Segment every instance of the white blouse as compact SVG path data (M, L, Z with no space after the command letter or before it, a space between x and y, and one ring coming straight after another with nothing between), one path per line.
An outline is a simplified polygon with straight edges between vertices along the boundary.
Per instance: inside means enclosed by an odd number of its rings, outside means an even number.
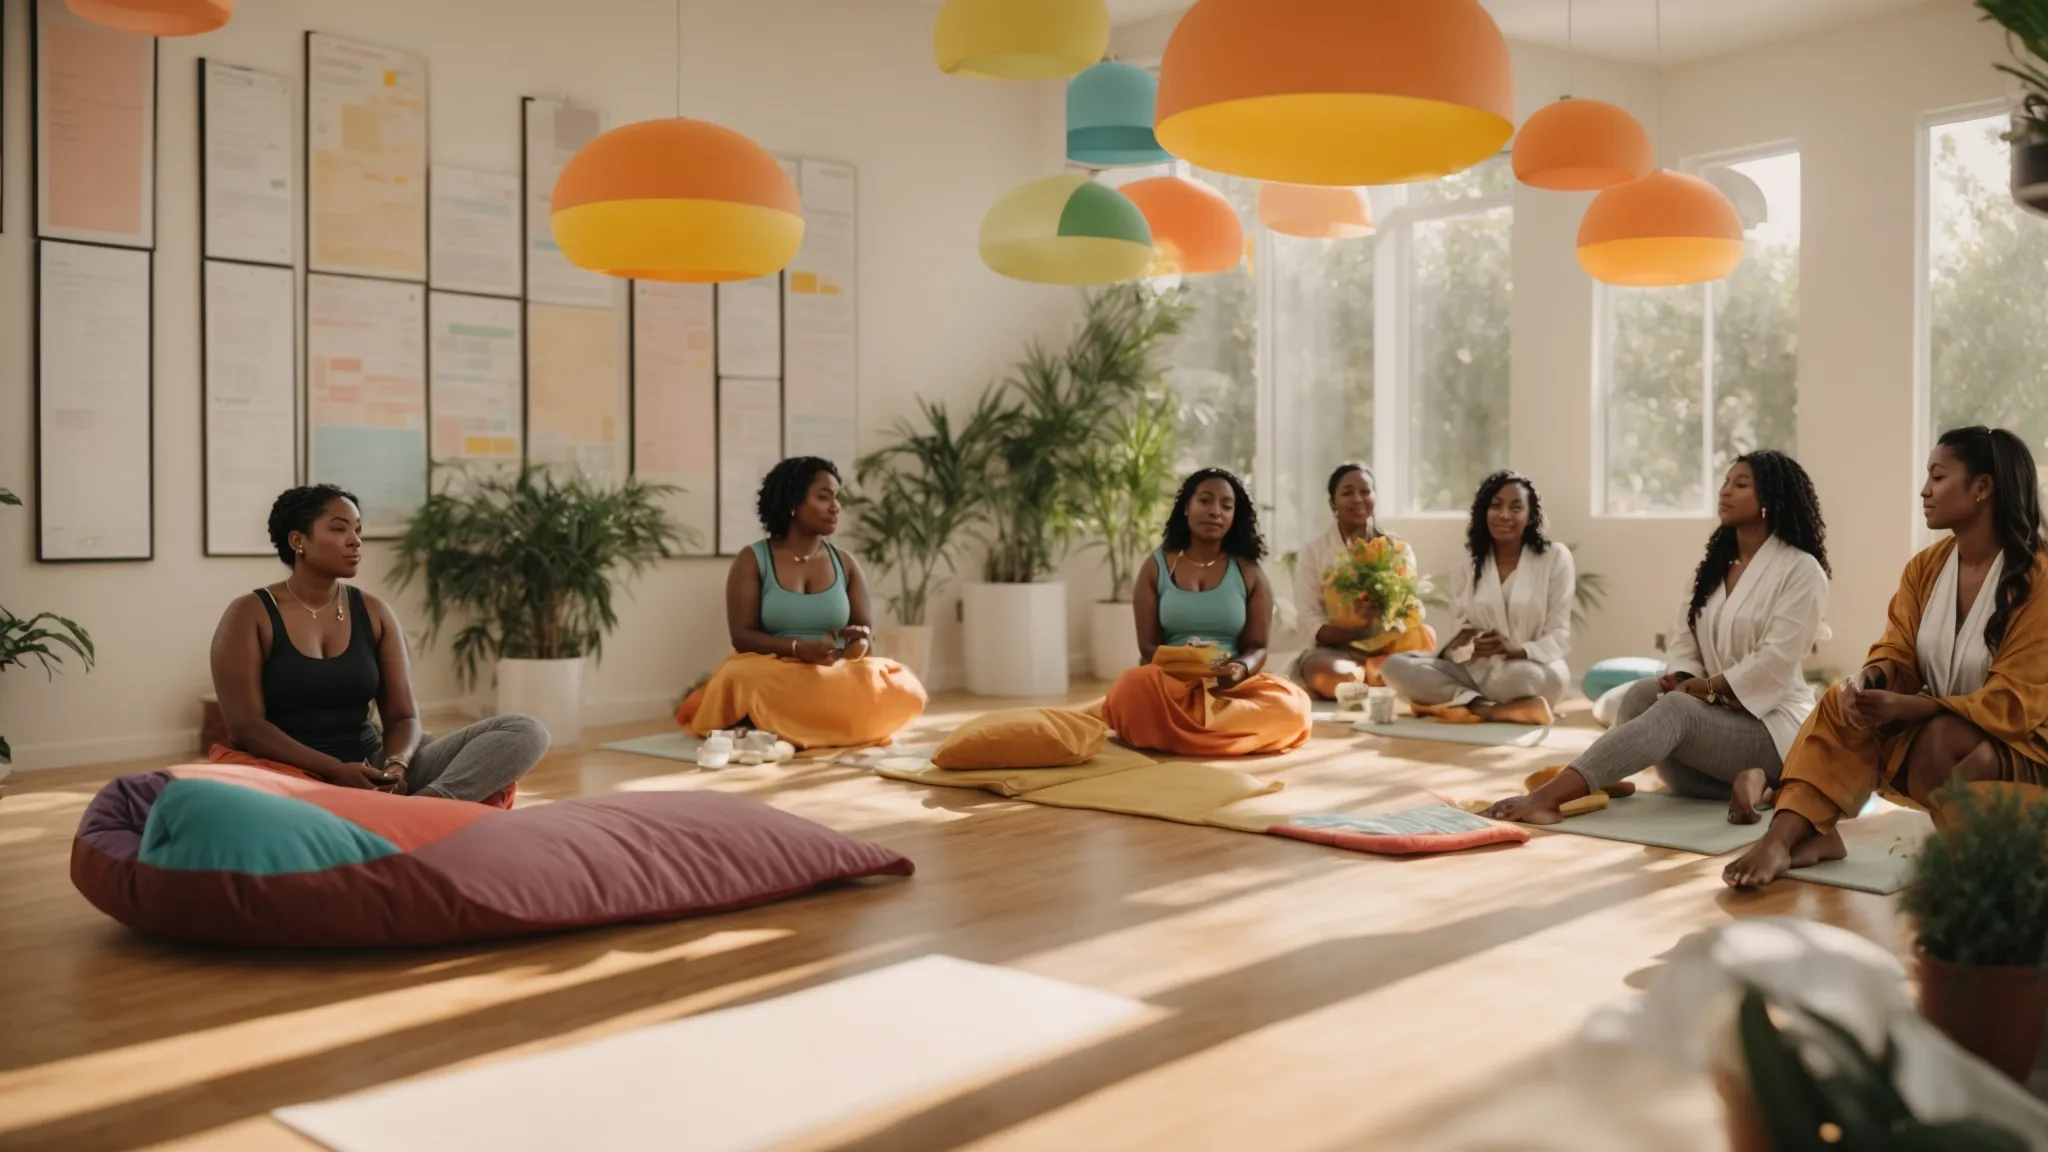
M1541 554L1525 548L1518 564L1504 586L1493 554L1487 555L1476 582L1471 563L1460 564L1450 606L1455 620L1453 634L1466 630L1493 631L1506 636L1525 649L1528 659L1553 668L1565 684L1571 679L1568 663L1576 579L1574 558L1565 544L1553 543ZM1488 657L1471 662L1475 668L1502 658Z
M1951 549L1933 590L1930 602L1923 608L1922 623L1916 638L1916 656L1926 690L1935 697L1965 696L1980 690L1987 680L1993 657L1983 636L1990 617L1994 613L2004 560L2002 552L1993 562L1967 617L1958 624L1957 613L1960 549Z
M1818 699L1803 673L1803 662L1822 633L1829 592L1829 577L1812 554L1782 542L1774 535L1768 538L1730 594L1718 584L1701 610L1696 627L1687 627L1682 607L1668 655L1669 671L1707 677L1722 676L1745 709L1763 721L1782 760Z

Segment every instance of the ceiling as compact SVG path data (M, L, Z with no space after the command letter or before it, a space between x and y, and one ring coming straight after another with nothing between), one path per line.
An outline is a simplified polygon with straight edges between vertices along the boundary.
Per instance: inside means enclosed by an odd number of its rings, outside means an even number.
M1662 61L1669 64L1709 57L1925 3L1930 0L1662 0ZM1649 66L1658 63L1657 11L1660 0L1483 0L1509 39L1565 49L1568 3L1573 29L1570 46L1588 55ZM1185 11L1189 0L1106 0L1114 21L1120 25ZM1964 8L1968 0L1934 0Z

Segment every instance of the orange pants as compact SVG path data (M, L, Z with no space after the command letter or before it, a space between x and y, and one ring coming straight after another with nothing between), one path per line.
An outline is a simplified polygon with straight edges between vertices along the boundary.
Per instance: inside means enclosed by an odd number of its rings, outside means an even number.
M716 671L708 682L679 706L676 720L699 737L744 723L772 733L799 749L887 745L895 734L924 713L927 694L913 674L895 662L873 656L824 667L761 654L733 654Z
M1205 675L1207 655L1194 664L1181 655L1188 649L1161 648L1152 663L1126 671L1116 681L1102 705L1103 718L1125 743L1137 748L1188 756L1236 756L1288 751L1304 744L1311 733L1311 698L1299 687L1275 676L1260 674L1226 691Z

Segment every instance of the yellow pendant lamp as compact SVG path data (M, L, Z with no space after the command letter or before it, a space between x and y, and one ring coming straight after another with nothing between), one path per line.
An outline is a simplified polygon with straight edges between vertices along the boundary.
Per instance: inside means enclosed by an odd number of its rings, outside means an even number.
M1063 175L1030 182L1005 195L988 211L980 231L980 253L986 265L1001 275L1028 282L1067 285L1096 285L1132 280L1145 275L1156 255L1153 240L1145 215L1121 192L1081 175Z
M1042 80L1076 75L1104 58L1110 40L1110 18L1104 0L947 0L939 14L934 34L934 54L940 70L948 74L1007 80Z
M1513 143L1512 162L1515 178L1532 187L1563 191L1595 191L1643 178L1654 170L1654 155L1648 132L1629 112L1608 102L1566 98L1537 111L1522 127Z
M1198 0L1177 25L1162 58L1155 131L1163 148L1204 169L1256 179L1300 184L1349 186L1403 183L1441 178L1472 166L1498 152L1513 134L1514 82L1506 41L1479 0Z
M583 147L562 170L552 195L552 233L564 256L579 267L617 277L659 281L710 282L750 279L782 271L800 248L805 229L797 189L782 165L752 140L720 125L680 117L638 122L605 132Z
M1210 274L1235 270L1241 263L1246 248L1241 220L1225 195L1206 183L1177 176L1162 176L1132 182L1117 189L1143 212L1158 253L1154 274Z
M229 22L235 7L235 0L66 0L66 6L77 17L102 26L126 32L159 37L177 37L201 34L221 28Z
M1617 286L1658 287L1697 283L1726 278L1740 263L1744 248L1741 222L1732 203L1717 188L1695 176L1660 170L1646 177L1602 191L1587 209L1578 233L1577 257L1584 270L1596 280Z
M1258 217L1267 228L1279 234L1311 239L1348 239L1369 236L1375 231L1367 189L1354 187L1328 187L1267 182L1261 186L1257 204Z

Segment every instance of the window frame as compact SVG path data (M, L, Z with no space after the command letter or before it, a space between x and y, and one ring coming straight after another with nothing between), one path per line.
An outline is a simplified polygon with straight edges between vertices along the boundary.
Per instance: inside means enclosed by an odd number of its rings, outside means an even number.
M1607 511L1611 470L1609 458L1611 409L1610 399L1614 382L1613 354L1615 286L1593 280L1592 434L1595 464L1590 478L1591 514L1595 519L1631 521L1707 521L1715 519L1715 457L1717 402L1716 280L1702 283L1701 445L1701 506L1695 510L1679 509L1621 513ZM1798 138L1783 138L1755 145L1696 154L1682 159L1677 170L1694 176L1709 168L1793 155L1801 156L1801 200L1804 207L1804 153ZM1804 285L1802 277L1800 318L1803 326ZM1802 224L1800 261L1804 255Z

